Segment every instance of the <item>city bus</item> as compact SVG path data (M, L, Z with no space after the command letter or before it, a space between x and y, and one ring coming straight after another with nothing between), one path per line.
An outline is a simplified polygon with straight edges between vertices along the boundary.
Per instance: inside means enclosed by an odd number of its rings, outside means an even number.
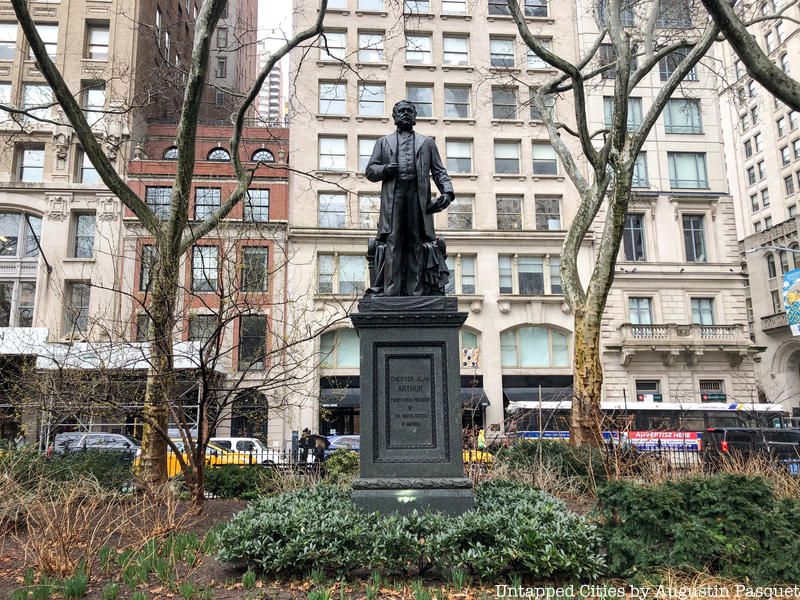
M677 450L698 451L703 432L710 428L741 427L790 427L788 412L781 404L751 404L720 402L686 403L627 403L615 401L601 402L605 438L625 442L643 450L667 447ZM510 401L506 410L506 433L508 437L521 438L568 439L571 401Z

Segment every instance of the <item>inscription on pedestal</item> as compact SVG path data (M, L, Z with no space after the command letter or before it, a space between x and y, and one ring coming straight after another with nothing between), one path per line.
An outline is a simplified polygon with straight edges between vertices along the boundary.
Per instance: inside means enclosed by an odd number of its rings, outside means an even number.
M436 447L436 432L437 428L435 404L435 389L433 377L434 366L432 356L393 356L386 359L386 396L388 407L387 414L387 446L391 449L423 449Z

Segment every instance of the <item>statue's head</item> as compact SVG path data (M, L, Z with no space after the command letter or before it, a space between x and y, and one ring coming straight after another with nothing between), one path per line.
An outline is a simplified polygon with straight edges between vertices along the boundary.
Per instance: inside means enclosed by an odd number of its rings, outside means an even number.
M392 113L393 119L398 129L405 130L411 130L416 123L417 110L414 104L407 100L401 100L394 105Z

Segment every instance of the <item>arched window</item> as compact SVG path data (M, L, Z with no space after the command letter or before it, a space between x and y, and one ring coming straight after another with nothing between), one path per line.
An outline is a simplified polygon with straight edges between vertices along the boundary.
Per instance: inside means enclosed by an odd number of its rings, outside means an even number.
M781 268L782 273L787 273L790 269L789 264L788 253L784 250L779 251L779 257Z
M327 332L321 336L320 346L321 360L321 366L324 368L358 368L360 363L359 340L357 335L354 329L341 329L331 332Z
M173 146L169 148L164 152L163 159L166 160L178 160L178 148Z
M525 326L501 333L501 362L503 367L569 367L569 347L567 335L546 326Z
M231 158L229 152L223 148L213 148L209 153L207 159L210 161L214 161L223 162L230 161Z
M258 437L266 440L268 420L268 406L266 398L263 394L252 390L246 390L238 394L232 405L231 416L231 437Z
M767 265L768 271L768 277L773 278L777 276L776 263L773 254L768 254L766 258Z
M788 73L790 69L788 58L788 54L785 53L780 56L780 68L786 73Z
M29 213L6 211L0 213L0 262L4 271L3 281L0 281L0 327L31 327L33 323L34 303L36 292L36 260L39 255L39 246L42 218Z
M794 268L800 268L800 244L796 243L792 243L789 247L793 252L791 252L792 259L792 263Z
M252 156L252 161L255 162L273 163L275 160L274 156L270 150L264 149L258 149Z

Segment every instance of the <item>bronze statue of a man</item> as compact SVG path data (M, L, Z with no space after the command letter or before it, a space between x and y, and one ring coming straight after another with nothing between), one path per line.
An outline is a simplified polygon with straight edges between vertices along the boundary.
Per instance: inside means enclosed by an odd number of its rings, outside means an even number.
M394 105L392 115L398 131L377 140L365 171L366 178L373 182L382 182L377 244L380 249L376 265L376 273L371 292L388 296L416 296L441 294L448 275L434 232L433 214L444 210L454 199L453 187L433 140L413 131L417 113L414 104L404 99ZM431 174L441 195L437 200L432 200L430 181Z

